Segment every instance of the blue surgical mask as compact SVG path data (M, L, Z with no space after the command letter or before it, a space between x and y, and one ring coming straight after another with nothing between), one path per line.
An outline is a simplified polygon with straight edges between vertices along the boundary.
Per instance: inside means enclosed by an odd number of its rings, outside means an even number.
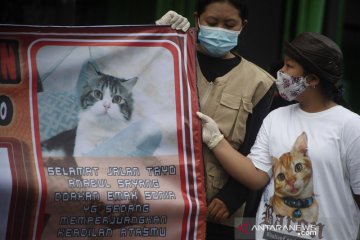
M241 31L233 31L222 28L205 26L199 24L199 28L198 39L201 45L206 51L210 55L214 57L221 57L225 55L232 49L237 46L238 41L238 37Z

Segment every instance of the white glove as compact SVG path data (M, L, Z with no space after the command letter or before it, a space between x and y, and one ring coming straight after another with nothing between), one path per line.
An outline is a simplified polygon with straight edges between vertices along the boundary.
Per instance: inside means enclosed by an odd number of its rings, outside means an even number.
M179 14L174 11L170 10L158 20L155 22L157 26L158 25L171 25L171 27L172 29L181 30L185 32L189 29L190 25L190 23L187 18L186 18Z
M206 115L200 112L196 112L197 116L202 120L202 135L203 141L209 148L210 149L214 148L224 137L221 133L216 123L213 119Z

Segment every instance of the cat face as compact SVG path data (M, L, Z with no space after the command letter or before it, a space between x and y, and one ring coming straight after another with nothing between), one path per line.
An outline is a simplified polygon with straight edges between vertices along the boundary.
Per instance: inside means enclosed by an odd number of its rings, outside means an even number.
M294 145L292 151L284 154L278 159L273 157L274 164L273 165L274 182L275 190L275 194L281 197L298 197L305 192L307 192L307 188L312 188L312 167L311 162L307 155L307 144L306 135L302 134L297 140Z
M133 110L132 88L137 83L137 78L125 79L107 75L100 72L90 64L86 69L85 67L86 73L85 80L81 88L79 88L80 93L80 105L83 112L87 112L96 118L101 121L118 120L130 121Z

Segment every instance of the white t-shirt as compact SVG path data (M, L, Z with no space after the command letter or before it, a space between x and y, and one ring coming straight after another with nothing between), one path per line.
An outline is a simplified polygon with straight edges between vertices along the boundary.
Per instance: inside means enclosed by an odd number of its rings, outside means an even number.
M352 190L356 195L360 195L360 116L339 105L318 113L308 113L301 110L298 103L285 107L279 108L273 111L265 118L249 157L257 168L268 173L270 180L264 191L257 213L256 224L256 239L314 239L349 240L356 239L360 221L360 210L353 198ZM292 150L296 140L304 131L307 138L307 155L311 162L311 166L297 166L290 170L274 170L277 176L273 176L273 157L277 158ZM277 213L281 212L278 203L275 208L273 203L274 188L274 178L280 181L288 181L292 185L285 190L285 185L275 192L284 190L279 201L286 213L290 211L290 216L283 216ZM296 186L303 183L309 184L303 189L313 189L313 195L299 194L291 195L291 191L296 192ZM305 168L312 168L312 177L302 179L298 176L296 182L294 176ZM308 218L311 224L298 215L305 216L310 207L314 218ZM296 196L307 195L307 199L301 199ZM287 190L290 198L285 199ZM309 237L310 234L316 234L316 237ZM292 182L288 179L293 178Z

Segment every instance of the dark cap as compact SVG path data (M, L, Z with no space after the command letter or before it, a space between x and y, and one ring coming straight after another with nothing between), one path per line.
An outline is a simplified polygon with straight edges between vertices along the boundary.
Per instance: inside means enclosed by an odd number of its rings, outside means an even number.
M303 66L304 69L309 72L317 75L320 79L325 80L337 86L340 84L342 78L343 72L343 55L341 50L337 44L333 41L327 37L318 33L310 32L304 32L298 36L292 41L289 43L285 43L284 48L284 54L288 56L296 61Z

